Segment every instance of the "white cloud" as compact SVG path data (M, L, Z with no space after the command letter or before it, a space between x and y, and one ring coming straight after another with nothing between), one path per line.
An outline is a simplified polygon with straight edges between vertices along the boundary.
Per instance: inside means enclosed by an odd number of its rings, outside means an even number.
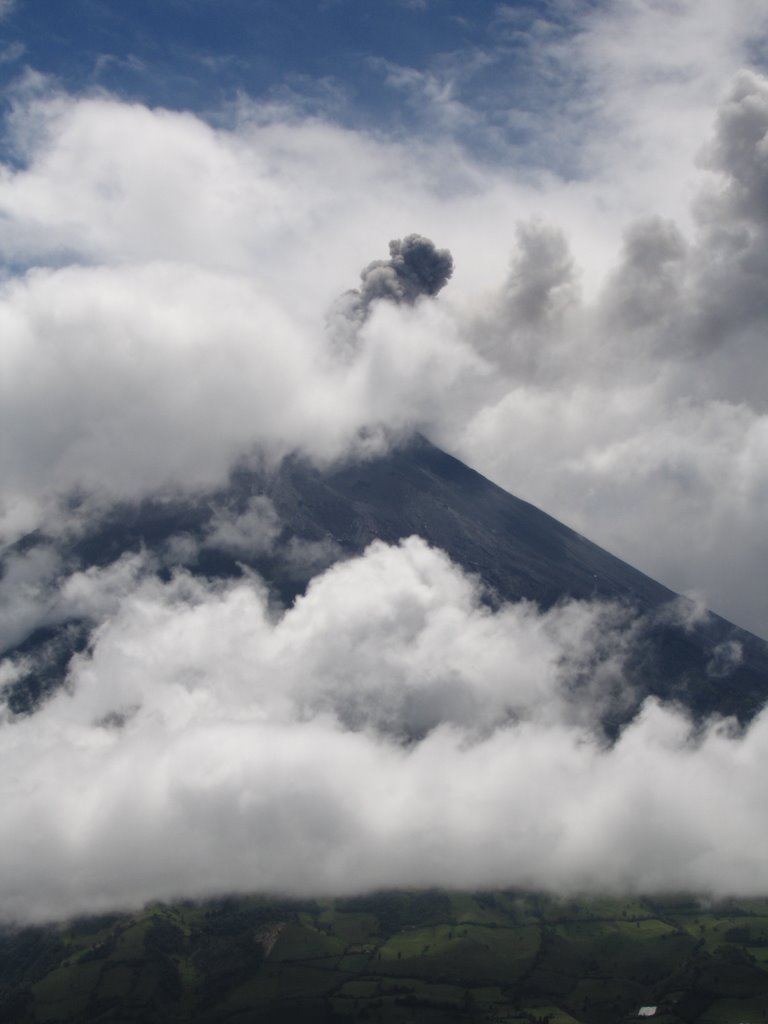
M675 888L746 893L764 890L768 880L762 854L766 721L763 715L742 738L715 724L694 742L680 715L650 702L613 748L606 748L582 712L599 704L601 670L609 680L620 668L621 648L605 642L607 629L628 641L626 614L602 605L570 604L541 615L527 603L491 611L482 605L474 584L442 555L414 537L395 548L376 543L363 556L327 570L292 609L276 619L256 579L213 585L179 574L172 580L134 579L99 627L91 649L73 662L69 685L37 713L0 729L4 769L0 783L7 839L0 850L0 892L4 917L36 921L86 911L138 905L151 898L246 890L343 894L380 886L421 885L465 886L544 885L554 889ZM569 678L584 662L594 668L592 701L569 689ZM595 643L615 652L600 669ZM93 575L79 581L94 594L103 588Z
M768 120L766 80L750 71L738 74L718 113L707 159L720 175L702 192L694 210L694 229L687 240L673 222L648 218L629 227L619 265L606 279L596 302L569 307L554 334L550 323L531 326L506 296L518 289L523 248L501 298L473 328L489 355L509 372L508 391L481 403L467 426L454 422L443 435L467 460L678 590L702 590L713 607L758 632L768 633L768 606L763 589L749 570L765 547L760 523L765 515L766 480L760 452L766 430L764 334L768 309L761 283L768 268L768 229L764 151ZM547 255L541 279L562 274L563 253Z
M256 495L249 499L245 510L241 512L224 508L215 508L204 542L208 545L238 555L254 555L271 549L281 530L279 518L270 500L264 496Z
M157 569L153 559L145 554L125 554L104 569L91 568L71 571L52 545L38 545L23 553L13 552L4 561L2 578L0 582L0 608L3 612L0 633L0 651L11 649L24 640L38 627L58 624L69 620L82 618L94 622L100 621L115 610L125 593L134 588L137 580Z

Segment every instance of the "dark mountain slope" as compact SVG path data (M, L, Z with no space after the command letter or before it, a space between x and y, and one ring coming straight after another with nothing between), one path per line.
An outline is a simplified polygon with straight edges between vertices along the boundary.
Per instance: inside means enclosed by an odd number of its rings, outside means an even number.
M644 616L644 628L632 663L626 667L639 700L648 693L679 701L698 715L720 713L748 721L768 700L768 644L710 612L702 621L686 625L666 612L677 595L527 502L520 500L420 437L377 461L349 465L325 474L299 461L288 461L266 488L282 518L305 536L331 535L345 550L359 552L376 537L391 542L415 533L446 552L467 571L477 574L496 598L506 602L527 598L546 608L566 598L616 600L630 604ZM741 651L741 663L724 675L719 656L732 645ZM236 482L247 489L247 476Z
M410 444L377 461L349 465L325 474L302 462L289 460L266 489L282 518L297 531L309 536L331 534L345 550L360 551L376 538L391 542L416 533L482 579L502 600L532 599L545 608L566 597L624 599L647 609L674 599L673 593L530 504L515 497L420 437ZM241 486L248 487L248 477L243 477Z
M611 733L630 717L648 693L681 702L698 716L720 713L748 721L768 701L768 644L714 614L683 624L684 615L671 613L677 595L529 504L514 497L419 436L383 457L322 470L299 458L289 458L271 475L241 468L233 473L229 488L182 502L149 500L137 505L117 507L86 535L70 545L65 552L69 565L105 565L129 550L167 551L170 538L185 534L200 546L191 570L209 576L236 576L244 563L261 572L284 602L290 602L331 558L359 553L376 538L390 543L416 533L482 580L492 603L530 599L545 609L566 598L616 600L637 610L640 620L634 652L625 670L632 697L604 723ZM211 542L211 523L220 508L235 516L244 512L256 493L269 497L280 519L275 540L266 551L229 551ZM18 682L11 701L18 711L29 709L29 695L54 686L62 664L60 643L53 668L37 665L38 676L47 670L49 676ZM285 556L295 542L326 553L299 560ZM26 538L26 546L45 542L45 538Z

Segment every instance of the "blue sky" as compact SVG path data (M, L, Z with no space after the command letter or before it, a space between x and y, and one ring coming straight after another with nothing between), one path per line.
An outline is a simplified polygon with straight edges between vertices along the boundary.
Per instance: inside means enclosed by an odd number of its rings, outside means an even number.
M380 4L365 0L325 0L321 3L271 0L167 0L161 4L138 0L128 5L110 0L77 0L64 4L32 0L19 0L9 7L1 30L4 59L0 72L7 87L25 66L53 77L62 88L76 92L105 88L128 100L197 112L215 122L225 123L238 96L302 101L309 110L327 110L344 123L384 131L430 131L432 111L402 84L395 84L396 70L433 77L438 87L472 108L476 118L462 129L468 141L492 150L523 141L531 131L509 113L539 110L566 87L573 90L576 79L542 59L541 47L564 42L597 7L596 2L479 2L469 5L451 0L392 0Z
M202 111L231 98L237 89L261 96L285 86L307 86L307 79L328 79L348 91L352 100L366 105L371 91L371 57L425 70L441 57L469 49L495 50L512 11L516 30L526 31L548 13L546 3L501 4L481 1L470 6L449 0L371 3L361 0L328 0L322 3L266 0L168 0L161 4L137 0L128 5L111 0L77 0L64 4L28 0L9 9L3 32L6 47L21 43L25 50L19 57L42 72L56 74L67 88L82 89L96 84L116 90L131 99Z

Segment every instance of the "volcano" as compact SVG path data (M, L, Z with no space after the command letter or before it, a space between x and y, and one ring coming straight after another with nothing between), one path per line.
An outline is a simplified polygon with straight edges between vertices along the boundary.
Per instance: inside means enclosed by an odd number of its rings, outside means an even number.
M713 715L733 716L742 724L749 722L768 700L768 643L712 613L698 613L692 604L525 501L519 500L418 435L381 456L319 468L299 456L290 456L273 470L237 466L225 488L193 497L157 499L115 506L85 532L63 544L39 532L25 537L14 550L26 553L55 544L68 570L107 566L129 552L143 550L158 555L159 572L167 576L174 569L174 540L195 551L187 570L211 578L229 578L250 570L261 574L280 603L290 605L316 575L334 561L362 553L375 540L392 543L417 534L481 582L485 601L492 606L525 600L547 609L568 599L617 602L629 610L641 627L624 670L630 698L605 718L606 733L615 735L649 695L681 705L698 721ZM89 622L75 618L38 627L6 653L23 657L28 670L7 687L8 704L14 713L29 713L61 682L72 654L88 645ZM235 520L251 510L255 498L270 512L270 545L219 542L213 525L223 509Z

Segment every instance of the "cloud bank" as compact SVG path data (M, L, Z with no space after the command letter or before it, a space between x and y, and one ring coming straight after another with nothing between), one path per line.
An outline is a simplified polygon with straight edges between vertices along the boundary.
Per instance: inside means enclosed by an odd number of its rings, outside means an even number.
M145 566L92 572L69 580L70 599L103 611L91 648L71 662L67 686L33 715L0 728L4 772L0 784L8 839L0 851L0 901L5 919L44 920L79 912L140 905L150 899L232 892L353 893L384 886L543 886L558 891L692 889L720 894L764 892L768 874L762 854L768 720L761 715L743 738L716 722L694 738L683 715L650 702L611 748L594 728L595 716L632 644L627 612L598 604L567 604L543 614L527 603L490 610L481 602L477 584L417 537L392 547L376 542L359 558L332 566L285 614L274 614L256 577L214 585L180 572L164 584ZM587 693L572 680L588 664Z

